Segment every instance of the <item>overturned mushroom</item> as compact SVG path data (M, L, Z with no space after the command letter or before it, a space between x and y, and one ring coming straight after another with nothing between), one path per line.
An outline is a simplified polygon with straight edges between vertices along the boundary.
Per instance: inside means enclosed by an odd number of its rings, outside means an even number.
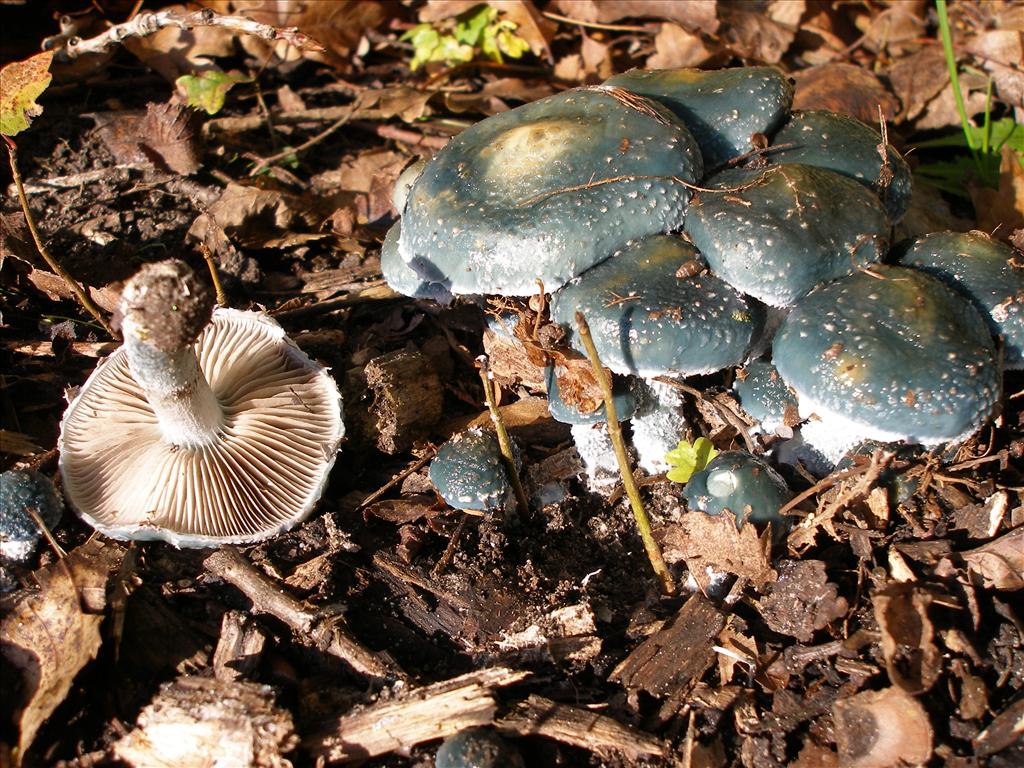
M210 292L182 261L171 260L144 267L125 287L120 306L125 344L98 367L66 410L60 435L61 471L67 500L90 525L115 538L166 541L181 548L261 540L295 525L310 512L325 486L344 432L340 396L333 378L286 337L282 327L262 313L213 308Z

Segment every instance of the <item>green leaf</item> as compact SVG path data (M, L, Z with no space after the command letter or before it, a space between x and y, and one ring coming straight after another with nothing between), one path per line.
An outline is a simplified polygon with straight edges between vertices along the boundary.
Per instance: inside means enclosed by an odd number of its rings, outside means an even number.
M413 45L414 53L410 66L414 71L427 62L432 60L431 57L440 44L440 33L429 24L423 23L411 29L401 36L400 40L409 42Z
M1017 123L1011 117L1005 117L990 124L990 135L989 144L993 149L991 154L998 154L1004 144L1009 144L1015 151L1024 152L1024 125ZM962 130L948 135L913 143L917 149L926 149L956 147L968 148L968 138ZM981 146L984 138L984 127L968 126L971 142L976 146Z
M668 479L681 483L686 483L694 473L703 470L707 465L718 453L711 442L703 437L698 437L692 444L684 440L680 441L677 447L666 454L664 459L673 467L667 474Z
M946 160L923 163L914 170L914 177L921 182L953 195L966 199L970 199L967 187L968 182L973 180L985 186L997 187L999 175L1000 156L979 154L981 165L980 172L971 156L966 154L957 154Z
M198 109L203 109L209 116L217 113L223 108L227 92L235 85L239 83L251 82L252 78L236 73L227 73L216 71L205 71L195 75L183 75L176 80L176 85L186 96L188 106Z
M498 25L497 40L498 47L504 54L513 59L519 59L530 50L529 43L523 38L513 33L517 25L506 21Z
M54 54L51 50L33 56L25 60L9 63L0 70L0 133L7 136L13 136L28 128L31 120L42 112L42 107L34 101L46 90L52 78L49 69Z
M455 38L461 43L471 46L477 46L480 42L486 28L493 22L497 15L497 11L489 5L482 5L471 9L458 16L454 31Z

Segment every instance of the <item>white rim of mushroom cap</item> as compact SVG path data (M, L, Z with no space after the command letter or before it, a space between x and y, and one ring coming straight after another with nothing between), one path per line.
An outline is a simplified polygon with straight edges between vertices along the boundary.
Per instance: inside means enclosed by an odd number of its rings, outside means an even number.
M100 364L72 400L61 423L60 466L67 500L90 525L113 538L166 541L180 548L260 541L283 531L301 521L312 509L325 487L344 432L341 397L333 377L295 345L276 322L262 313L219 308L194 344L200 367L223 410L223 422L213 443L188 447L176 445L164 437L152 407L131 374L124 345Z

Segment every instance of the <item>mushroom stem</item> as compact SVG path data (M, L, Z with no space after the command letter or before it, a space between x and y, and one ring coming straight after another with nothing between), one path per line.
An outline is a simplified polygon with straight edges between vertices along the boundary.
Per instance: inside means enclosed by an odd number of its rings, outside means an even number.
M665 459L665 454L676 447L685 433L687 423L683 410L684 400L683 393L675 387L652 378L644 378L642 402L632 420L633 445L637 452L639 466L650 474L659 474L669 469L670 465Z
M127 283L121 297L120 310L126 357L132 376L142 389L157 418L165 441L182 448L196 448L210 445L216 442L224 424L225 416L222 407L201 371L194 344L211 317L214 299L209 289L199 281L187 265L179 261L168 261L146 266Z
M659 546L654 539L649 520L632 473L615 407L610 377L602 365L587 322L582 312L576 311L575 318L580 338L585 348L596 378L602 390L609 436L614 446L625 490L630 502L640 535L650 562L665 594L672 595L676 590L672 576L668 569Z
M224 423L223 410L202 372L194 349L191 345L173 354L167 354L137 337L126 324L124 328L126 352L132 376L142 388L157 418L163 435L167 442L186 448L195 448L214 444Z

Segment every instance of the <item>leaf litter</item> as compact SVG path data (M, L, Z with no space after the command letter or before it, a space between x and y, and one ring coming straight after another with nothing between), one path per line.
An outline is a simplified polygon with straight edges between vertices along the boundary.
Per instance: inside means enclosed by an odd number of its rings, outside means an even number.
M92 67L92 99L68 63L53 65L63 87L10 101L28 113L37 99L47 112L18 134L30 204L49 245L106 309L139 263L181 253L202 266L204 245L223 274L232 304L268 306L307 350L330 362L345 391L352 436L316 515L295 530L243 551L230 570L157 544L134 545L132 560L69 517L56 532L65 560L43 551L34 570L2 574L21 588L4 597L5 683L13 664L20 697L5 699L2 743L27 764L85 765L114 758L145 765L160 729L198 755L245 742L245 722L265 723L259 756L230 759L260 765L365 759L380 765L428 765L443 731L487 724L512 737L537 765L791 765L1012 764L1023 754L1019 727L1024 660L1018 593L1024 587L1021 377L1010 374L1000 425L950 457L872 457L823 483L795 474L794 528L783 545L727 519L687 514L677 485L658 477L641 480L657 529L680 574L692 573L697 591L663 599L641 566L625 504L590 496L576 479L565 429L550 421L532 370L489 348L510 430L525 452L538 512L525 520L477 518L447 508L434 496L423 469L435 446L470 422L488 422L474 368L483 321L475 306L417 304L380 290L377 251L393 212L389 191L400 170L483 116L635 66L717 66L777 62L796 79L801 107L839 109L875 125L880 105L898 147L960 131L933 15L923 4L875 5L557 0L491 3L530 52L498 64L476 48L469 64L408 69L414 51L402 35L419 23L443 25L480 3L358 1L342 4L209 2L207 6L278 27L298 27L325 48L306 52L219 27L171 28L125 41L125 49ZM60 277L40 267L9 195L4 205L2 294L2 445L4 466L33 466L54 474L63 389L84 382L107 336L76 309ZM1015 3L960 3L951 8L969 111L1021 120ZM1022 210L1016 149L1003 147L998 188L966 187L973 200L923 193L903 226L906 235L968 223L1008 240ZM725 379L708 377L688 382L694 440L728 451L752 438L720 412L733 399ZM244 74L210 116L174 112L174 79L233 70ZM593 402L594 386L580 361L566 361L566 390ZM917 492L897 500L885 485L888 470L917 478ZM739 576L724 596L714 591L707 568ZM431 372L437 407L411 395ZM949 147L911 152L910 162L926 167ZM202 741L204 720L240 740ZM524 327L544 332L529 307L519 307ZM97 29L128 20L113 5ZM396 397L381 397L377 380L396 382ZM48 18L31 29L36 40L53 33ZM381 719L404 724L381 737ZM71 332L49 332L71 317Z

